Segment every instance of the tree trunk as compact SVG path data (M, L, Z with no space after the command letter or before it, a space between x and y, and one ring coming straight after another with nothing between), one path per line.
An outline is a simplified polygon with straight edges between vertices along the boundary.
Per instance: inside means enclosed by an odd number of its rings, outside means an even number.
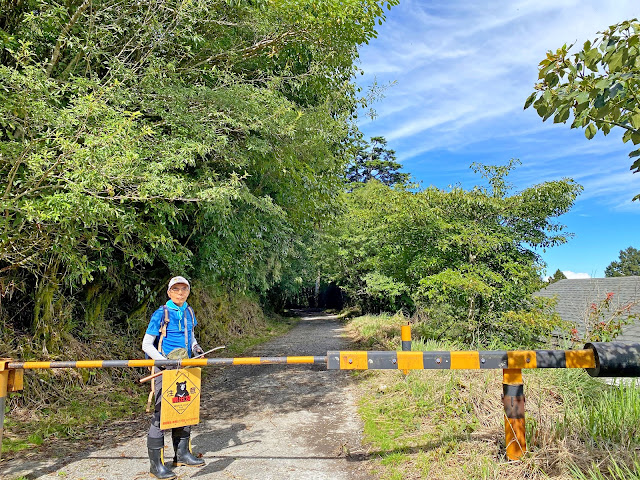
M320 275L320 271L318 271L316 280L315 284L314 295L314 307L318 307L319 305L320 285L321 276Z

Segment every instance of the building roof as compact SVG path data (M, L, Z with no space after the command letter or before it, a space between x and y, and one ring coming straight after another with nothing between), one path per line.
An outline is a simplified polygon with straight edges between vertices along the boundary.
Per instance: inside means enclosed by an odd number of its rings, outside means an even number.
M535 293L536 296L557 298L556 311L564 321L575 324L580 335L584 335L585 327L585 321L588 317L593 304L599 305L606 298L608 293L613 293L609 306L608 313L613 313L615 310L631 304L630 313L635 314L640 314L640 276L627 276L623 277L616 277L581 279L566 279L560 280ZM640 321L636 321L623 327L622 334L615 339L621 341L640 342ZM609 318L605 313L605 318Z

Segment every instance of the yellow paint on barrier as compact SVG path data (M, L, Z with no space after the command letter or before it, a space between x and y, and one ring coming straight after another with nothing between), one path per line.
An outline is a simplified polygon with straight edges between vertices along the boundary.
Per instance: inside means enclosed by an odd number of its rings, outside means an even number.
M368 369L368 359L366 351L340 351L340 369L355 370L364 370Z
M236 357L238 358L233 358L233 365L257 365L261 364L260 357Z
M52 362L24 362L23 368L26 369L45 369L50 368L50 363Z
M9 392L17 392L23 390L23 384L24 370L20 369L11 369L9 371L8 384L7 388Z
M537 359L535 351L511 351L507 352L508 362L508 369L537 368Z
M183 367L184 366L206 366L207 364L207 359L205 358L198 358L196 359L183 359L181 363Z
M162 378L162 388L161 411L160 427L162 430L190 425L196 425L199 421L201 374L201 368L187 368L189 369L169 370L163 371Z
M480 365L479 352L475 351L451 351L451 369L479 369Z
M404 341L411 341L411 329L409 325L402 325L401 328L401 340Z
M424 369L424 357L423 352L419 352L397 351L397 364L399 369L404 370L417 370Z
M526 451L526 426L524 418L514 419L510 419L504 416L505 428L505 433L506 455L509 460L519 460Z
M314 357L312 356L291 356L287 357L287 363L292 364L313 364L314 362Z
M76 367L79 368L100 368L104 365L102 361L77 361L76 363Z
M4 370L0 372L0 398L5 398L7 393L8 380L9 376L9 371Z
M128 362L128 366L131 367L150 367L154 366L155 360L151 359L146 359L144 360L131 360Z
M595 368L595 359L593 351L594 350L588 349L584 350L575 350L573 351L569 350L565 351L566 368Z

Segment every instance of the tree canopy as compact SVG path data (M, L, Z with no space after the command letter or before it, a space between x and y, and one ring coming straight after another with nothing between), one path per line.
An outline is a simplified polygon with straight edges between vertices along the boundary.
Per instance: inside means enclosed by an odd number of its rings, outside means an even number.
M327 232L318 251L324 276L341 286L368 311L414 310L418 307L430 307L437 313L441 331L451 326L451 333L465 341L478 344L494 337L522 341L526 336L514 327L517 322L505 322L507 313L530 309L533 301L530 294L542 286L539 276L542 262L533 247L547 248L566 242L568 237L557 218L570 209L581 187L569 179L547 182L514 193L505 179L517 162L512 161L506 166L473 166L488 181L489 187L479 186L470 190L457 187L447 191L432 187L417 191L390 187L373 180L345 195L348 208L331 232Z
M619 257L619 261L613 261L605 268L605 277L636 276L640 276L640 250L639 250L631 246L626 249L620 251Z
M357 141L357 146L355 154L346 171L346 178L349 183L365 183L373 179L375 179L386 185L391 186L398 184L405 184L409 181L410 175L399 171L403 166L396 161L395 151L391 149L387 148L387 141L384 137L379 136L372 137L370 143Z
M518 322L504 319L533 309L530 293L539 286L540 259L533 250L563 243L567 238L556 219L570 208L581 188L569 179L547 182L514 193L506 179L516 162L503 166L473 165L489 185L467 190L414 189L383 136L353 145L353 120L360 101L353 81L359 46L376 37L375 26L398 0L282 0L197 0L193 1L73 0L62 4L40 0L13 1L0 18L0 289L15 301L0 303L0 317L30 331L35 343L45 350L60 349L69 334L90 336L112 329L111 321L135 331L130 312L142 310L172 271L238 292L252 292L278 305L302 292L304 285L321 277L334 282L371 310L428 307L448 315L442 324L465 340L478 342L485 333L519 338ZM345 175L357 188L345 192Z
M33 328L36 338L53 342L56 329L48 326L56 318L67 318L93 287L135 307L169 271L188 272L210 282L218 281L236 289L263 292L280 279L289 259L300 246L300 235L334 215L346 161L344 143L357 102L353 80L358 46L375 37L375 26L398 0L294 1L197 0L191 1L75 0L63 3L27 0L4 3L0 17L0 255L0 284L20 297L34 296L30 308L12 312Z
M573 45L564 45L554 52L549 51L539 65L539 82L525 103L524 108L532 106L544 121L552 117L555 124L570 122L571 128L584 128L586 139L592 139L599 129L606 136L615 126L623 130L622 140L636 145L640 144L640 102L638 96L640 85L640 24L635 18L611 26L599 34L593 41L587 40L580 51L572 54L568 53ZM640 170L640 147L629 154L633 158L631 168L636 174ZM640 199L640 193L634 199Z
M559 269L557 269L553 276L549 277L548 282L550 284L554 283L560 280L566 279L567 278L565 274Z

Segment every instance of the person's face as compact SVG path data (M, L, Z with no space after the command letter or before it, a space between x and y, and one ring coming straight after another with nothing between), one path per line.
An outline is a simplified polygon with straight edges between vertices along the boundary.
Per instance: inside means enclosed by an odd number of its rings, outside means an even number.
M169 298L178 306L182 306L189 296L190 290L189 286L185 284L179 283L174 285L169 289L168 294Z

